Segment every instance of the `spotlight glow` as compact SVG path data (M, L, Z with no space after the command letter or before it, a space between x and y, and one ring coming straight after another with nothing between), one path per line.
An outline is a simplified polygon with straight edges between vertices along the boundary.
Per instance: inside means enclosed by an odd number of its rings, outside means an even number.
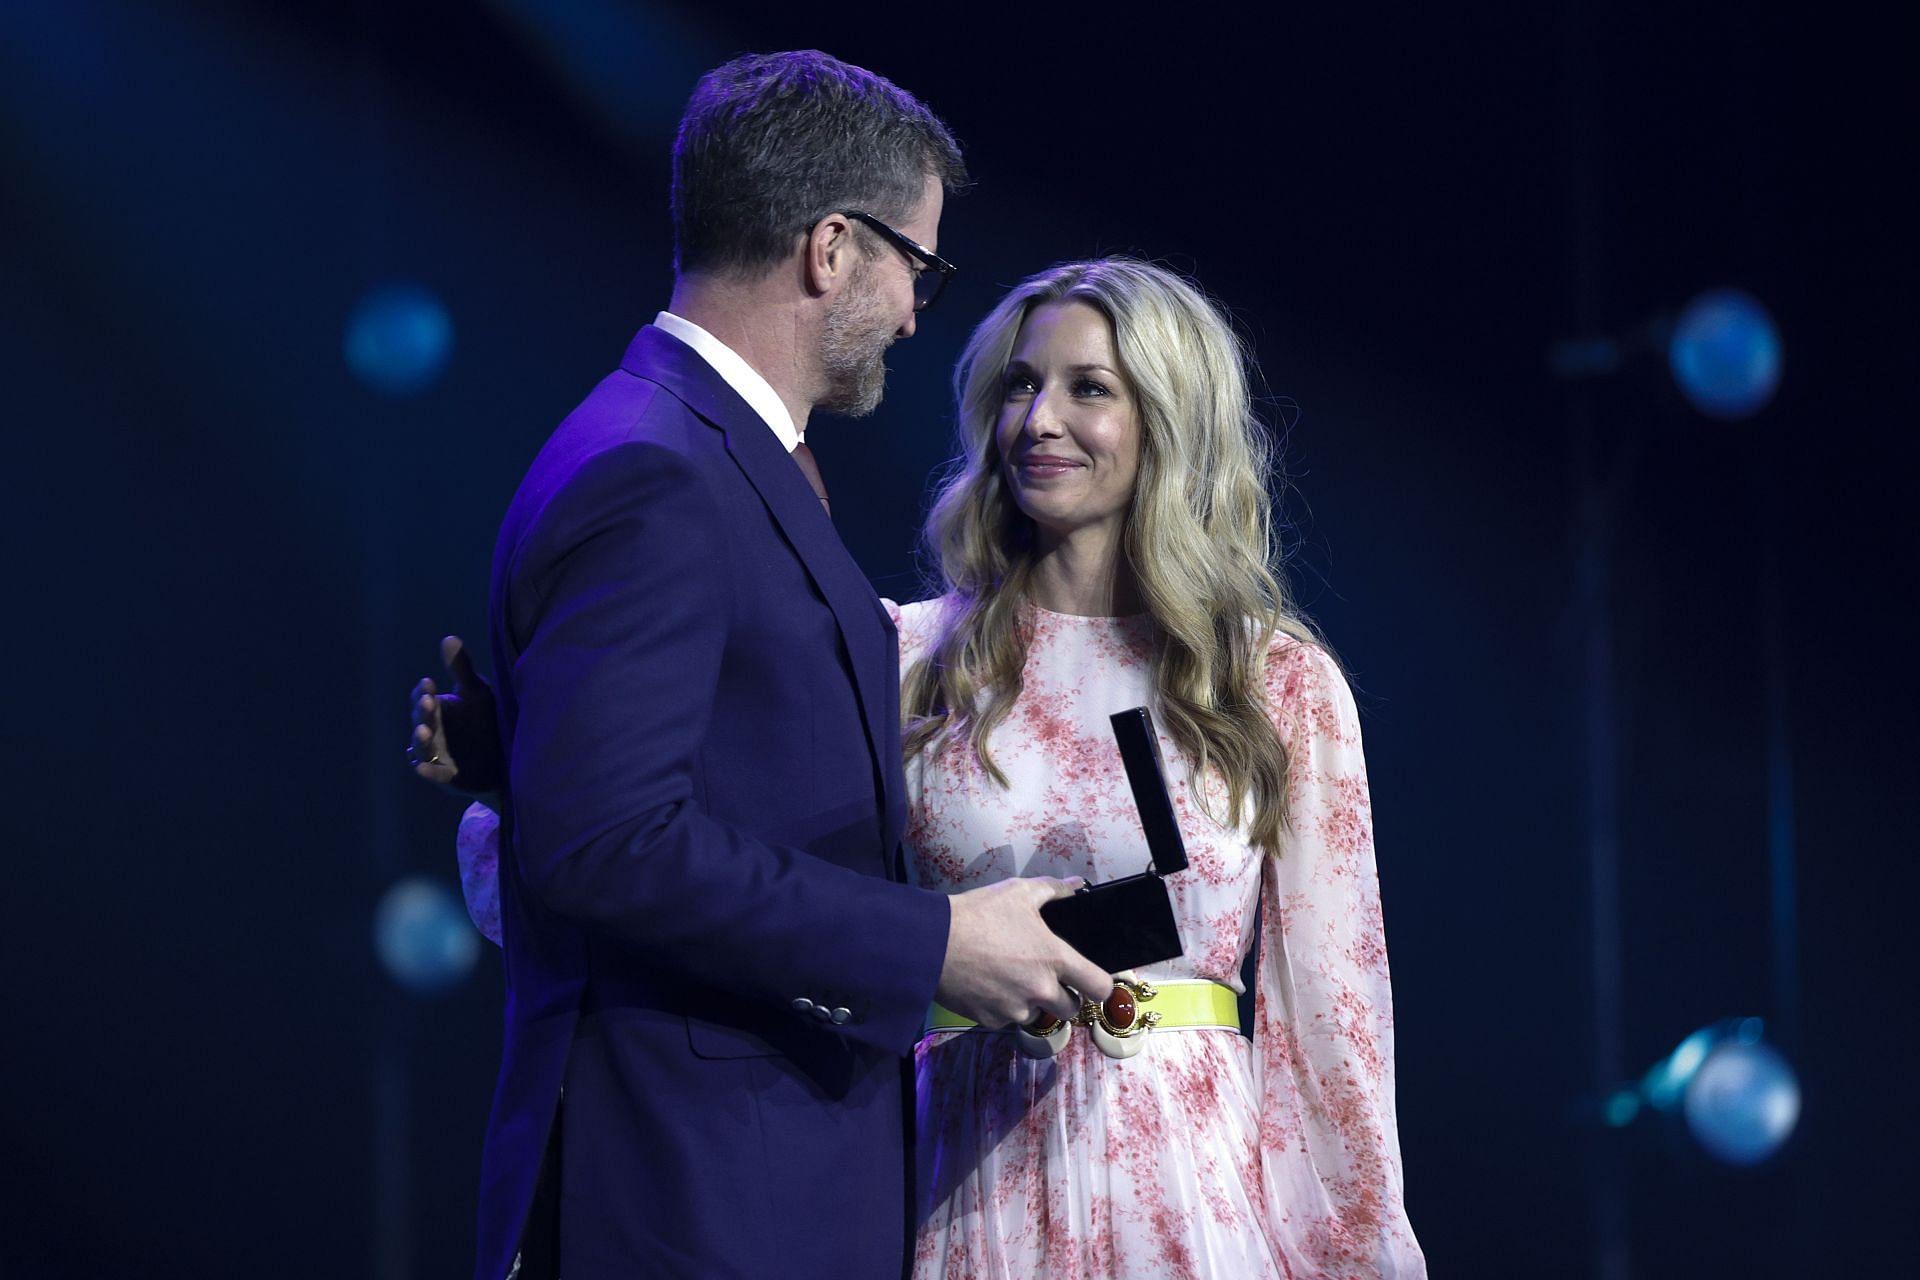
M1771 318L1759 301L1739 290L1721 289L1703 293L1688 304L1675 326L1668 344L1669 365L1682 393L1702 414L1725 420L1745 419L1766 406L1774 397L1781 375L1781 341Z
M415 875L394 883L382 897L375 911L374 942L376 953L395 982L415 995L429 995L451 988L465 978L475 966L480 950L480 939L468 919L460 899L436 881Z
M1791 1134L1797 1122L1801 1099L1795 1072L1779 1054L1764 1043L1730 1039L1722 1042L1709 1054L1687 1087L1683 1109L1689 1130L1708 1152L1726 1163L1745 1166L1758 1163L1773 1155Z
M448 362L453 342L453 326L447 309L432 292L416 284L396 283L370 290L355 306L349 318L344 339L344 355L349 368L369 388L388 395L403 396L421 393L438 381Z
M1731 1165L1752 1165L1768 1159L1788 1140L1796 1125L1800 1108L1800 1088L1790 1063L1763 1040L1764 1026L1760 1018L1728 1018L1688 1034L1669 1055L1654 1064L1636 1086L1618 1089L1604 1102L1603 1119L1610 1127L1624 1128L1646 1111L1684 1122L1696 1141L1713 1157Z

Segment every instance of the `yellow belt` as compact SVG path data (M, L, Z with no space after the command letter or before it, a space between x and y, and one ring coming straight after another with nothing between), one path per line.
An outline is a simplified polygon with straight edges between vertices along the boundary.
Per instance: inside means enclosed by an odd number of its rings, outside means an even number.
M1196 1027L1240 1029L1238 996L1230 987L1204 980L1165 980L1152 982L1153 995L1142 1000L1139 1007L1142 1011L1159 1015L1152 1024L1155 1029ZM936 1003L932 1006L926 1023L925 1034L941 1031L978 1029L978 1023ZM1081 1017L1091 1018L1091 1010L1098 1007L1097 1002L1089 1002Z

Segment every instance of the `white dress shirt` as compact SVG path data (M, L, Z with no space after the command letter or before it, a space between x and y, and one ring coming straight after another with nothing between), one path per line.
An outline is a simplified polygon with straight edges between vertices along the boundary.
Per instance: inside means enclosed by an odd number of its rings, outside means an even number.
M785 404L767 381L738 354L699 325L664 310L655 316L654 325L689 346L709 364L763 419L790 455L802 438Z

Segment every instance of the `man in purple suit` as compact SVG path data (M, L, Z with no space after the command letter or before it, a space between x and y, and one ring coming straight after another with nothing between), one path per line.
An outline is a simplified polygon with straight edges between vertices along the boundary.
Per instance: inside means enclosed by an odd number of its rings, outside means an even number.
M886 615L835 533L804 437L811 409L864 414L880 401L885 355L952 269L934 253L944 197L965 177L955 141L928 108L884 79L816 52L741 57L703 77L683 118L674 154L675 287L670 305L542 448L513 501L496 545L490 613L505 758L501 908L509 988L504 1057L484 1154L478 1277L897 1276L909 1242L905 1054L932 1000L993 1026L1073 1010L1112 982L1043 927L1037 906L1071 887L1052 880L1011 881L952 899L902 883L898 844L904 816L895 638Z

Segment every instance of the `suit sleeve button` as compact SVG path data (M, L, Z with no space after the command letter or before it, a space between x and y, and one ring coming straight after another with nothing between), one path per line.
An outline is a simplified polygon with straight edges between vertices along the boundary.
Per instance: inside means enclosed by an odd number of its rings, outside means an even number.
M815 1005L813 1011L822 1020L831 1020L831 1013L828 1007L824 1005Z
M838 1025L843 1025L851 1019L851 1011L846 1006L832 1008L829 1016L832 1023Z
M796 1013L805 1014L816 1010L816 1004L807 997L798 997L791 1002L791 1007Z

